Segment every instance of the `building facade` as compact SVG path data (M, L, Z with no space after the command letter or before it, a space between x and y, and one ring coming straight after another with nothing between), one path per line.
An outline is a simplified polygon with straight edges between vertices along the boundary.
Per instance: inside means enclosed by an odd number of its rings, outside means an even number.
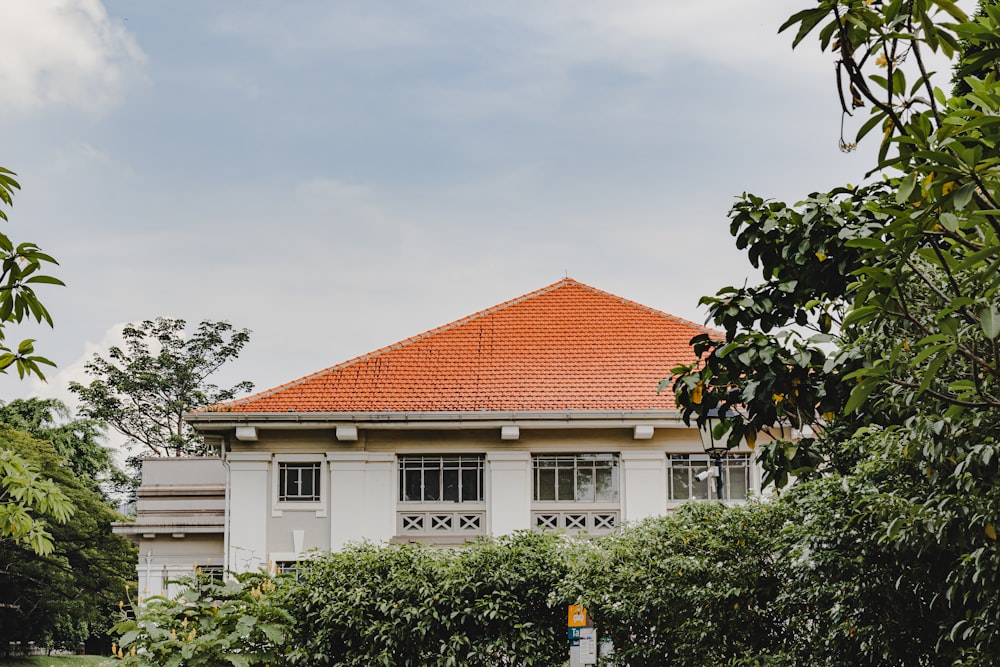
M704 476L710 465L696 430L682 424L670 391L656 391L673 367L694 359L688 342L706 328L565 278L555 284L382 349L253 396L194 412L186 418L221 454L215 459L150 460L145 463L136 523L118 526L140 542L139 578L154 593L167 575L208 559L234 571L291 566L314 549L337 549L356 541L457 544L485 535L528 529L600 534L667 511L685 501L714 499L715 483ZM724 501L741 501L760 488L760 476L747 451L734 450L724 459Z

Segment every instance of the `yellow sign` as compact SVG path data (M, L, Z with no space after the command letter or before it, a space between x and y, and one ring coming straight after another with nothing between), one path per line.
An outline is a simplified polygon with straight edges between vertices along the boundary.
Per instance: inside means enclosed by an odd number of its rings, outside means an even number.
M581 605L569 605L568 610L568 627L583 627L587 626L587 610Z

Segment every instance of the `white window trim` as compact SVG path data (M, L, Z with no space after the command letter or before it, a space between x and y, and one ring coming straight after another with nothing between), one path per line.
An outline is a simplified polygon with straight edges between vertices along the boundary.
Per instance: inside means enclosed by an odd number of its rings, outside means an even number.
M325 457L321 454L275 454L272 460L271 479L272 483L271 496L271 517L282 517L284 511L314 511L316 517L323 518L328 517L329 489L329 465ZM282 463L316 463L320 465L320 500L308 502L296 501L279 501L280 477L280 469Z

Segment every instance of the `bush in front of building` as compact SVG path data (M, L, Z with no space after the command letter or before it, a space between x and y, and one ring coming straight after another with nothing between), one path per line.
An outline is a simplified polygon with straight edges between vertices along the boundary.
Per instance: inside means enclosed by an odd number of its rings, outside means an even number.
M669 515L651 519L602 538L577 561L560 589L559 598L577 599L587 607L600 635L612 638L615 649L603 664L628 665L632 667L731 665L753 655L752 664L781 664L772 652L781 644L782 618L773 603L779 593L783 557L776 545L787 520L787 507L781 503L753 503L743 506L727 506L716 503L688 503Z
M319 554L301 569L287 601L295 617L292 662L303 665L381 665L399 667L461 665L470 667L502 664L545 665L562 664L567 654L565 603L552 595L567 573L579 545L565 536L524 531L510 536L484 539L457 549L410 545L393 546L355 545L340 552Z
M267 665L278 667L287 664L288 628L292 621L284 597L291 578L286 575L271 576L267 573L247 573L234 575L224 582L199 569L192 576L179 579L182 590L174 597L155 596L130 604L120 603L121 617L111 631L119 638L112 648L118 664L134 667L217 667L225 665L244 667Z

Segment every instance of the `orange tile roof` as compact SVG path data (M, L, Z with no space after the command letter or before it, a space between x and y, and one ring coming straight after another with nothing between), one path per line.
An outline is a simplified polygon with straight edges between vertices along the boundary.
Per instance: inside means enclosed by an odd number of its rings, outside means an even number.
M693 360L689 339L710 329L566 278L549 286L408 339L269 390L206 410L253 413L429 411L674 410L672 392L657 393L657 386L673 366Z

